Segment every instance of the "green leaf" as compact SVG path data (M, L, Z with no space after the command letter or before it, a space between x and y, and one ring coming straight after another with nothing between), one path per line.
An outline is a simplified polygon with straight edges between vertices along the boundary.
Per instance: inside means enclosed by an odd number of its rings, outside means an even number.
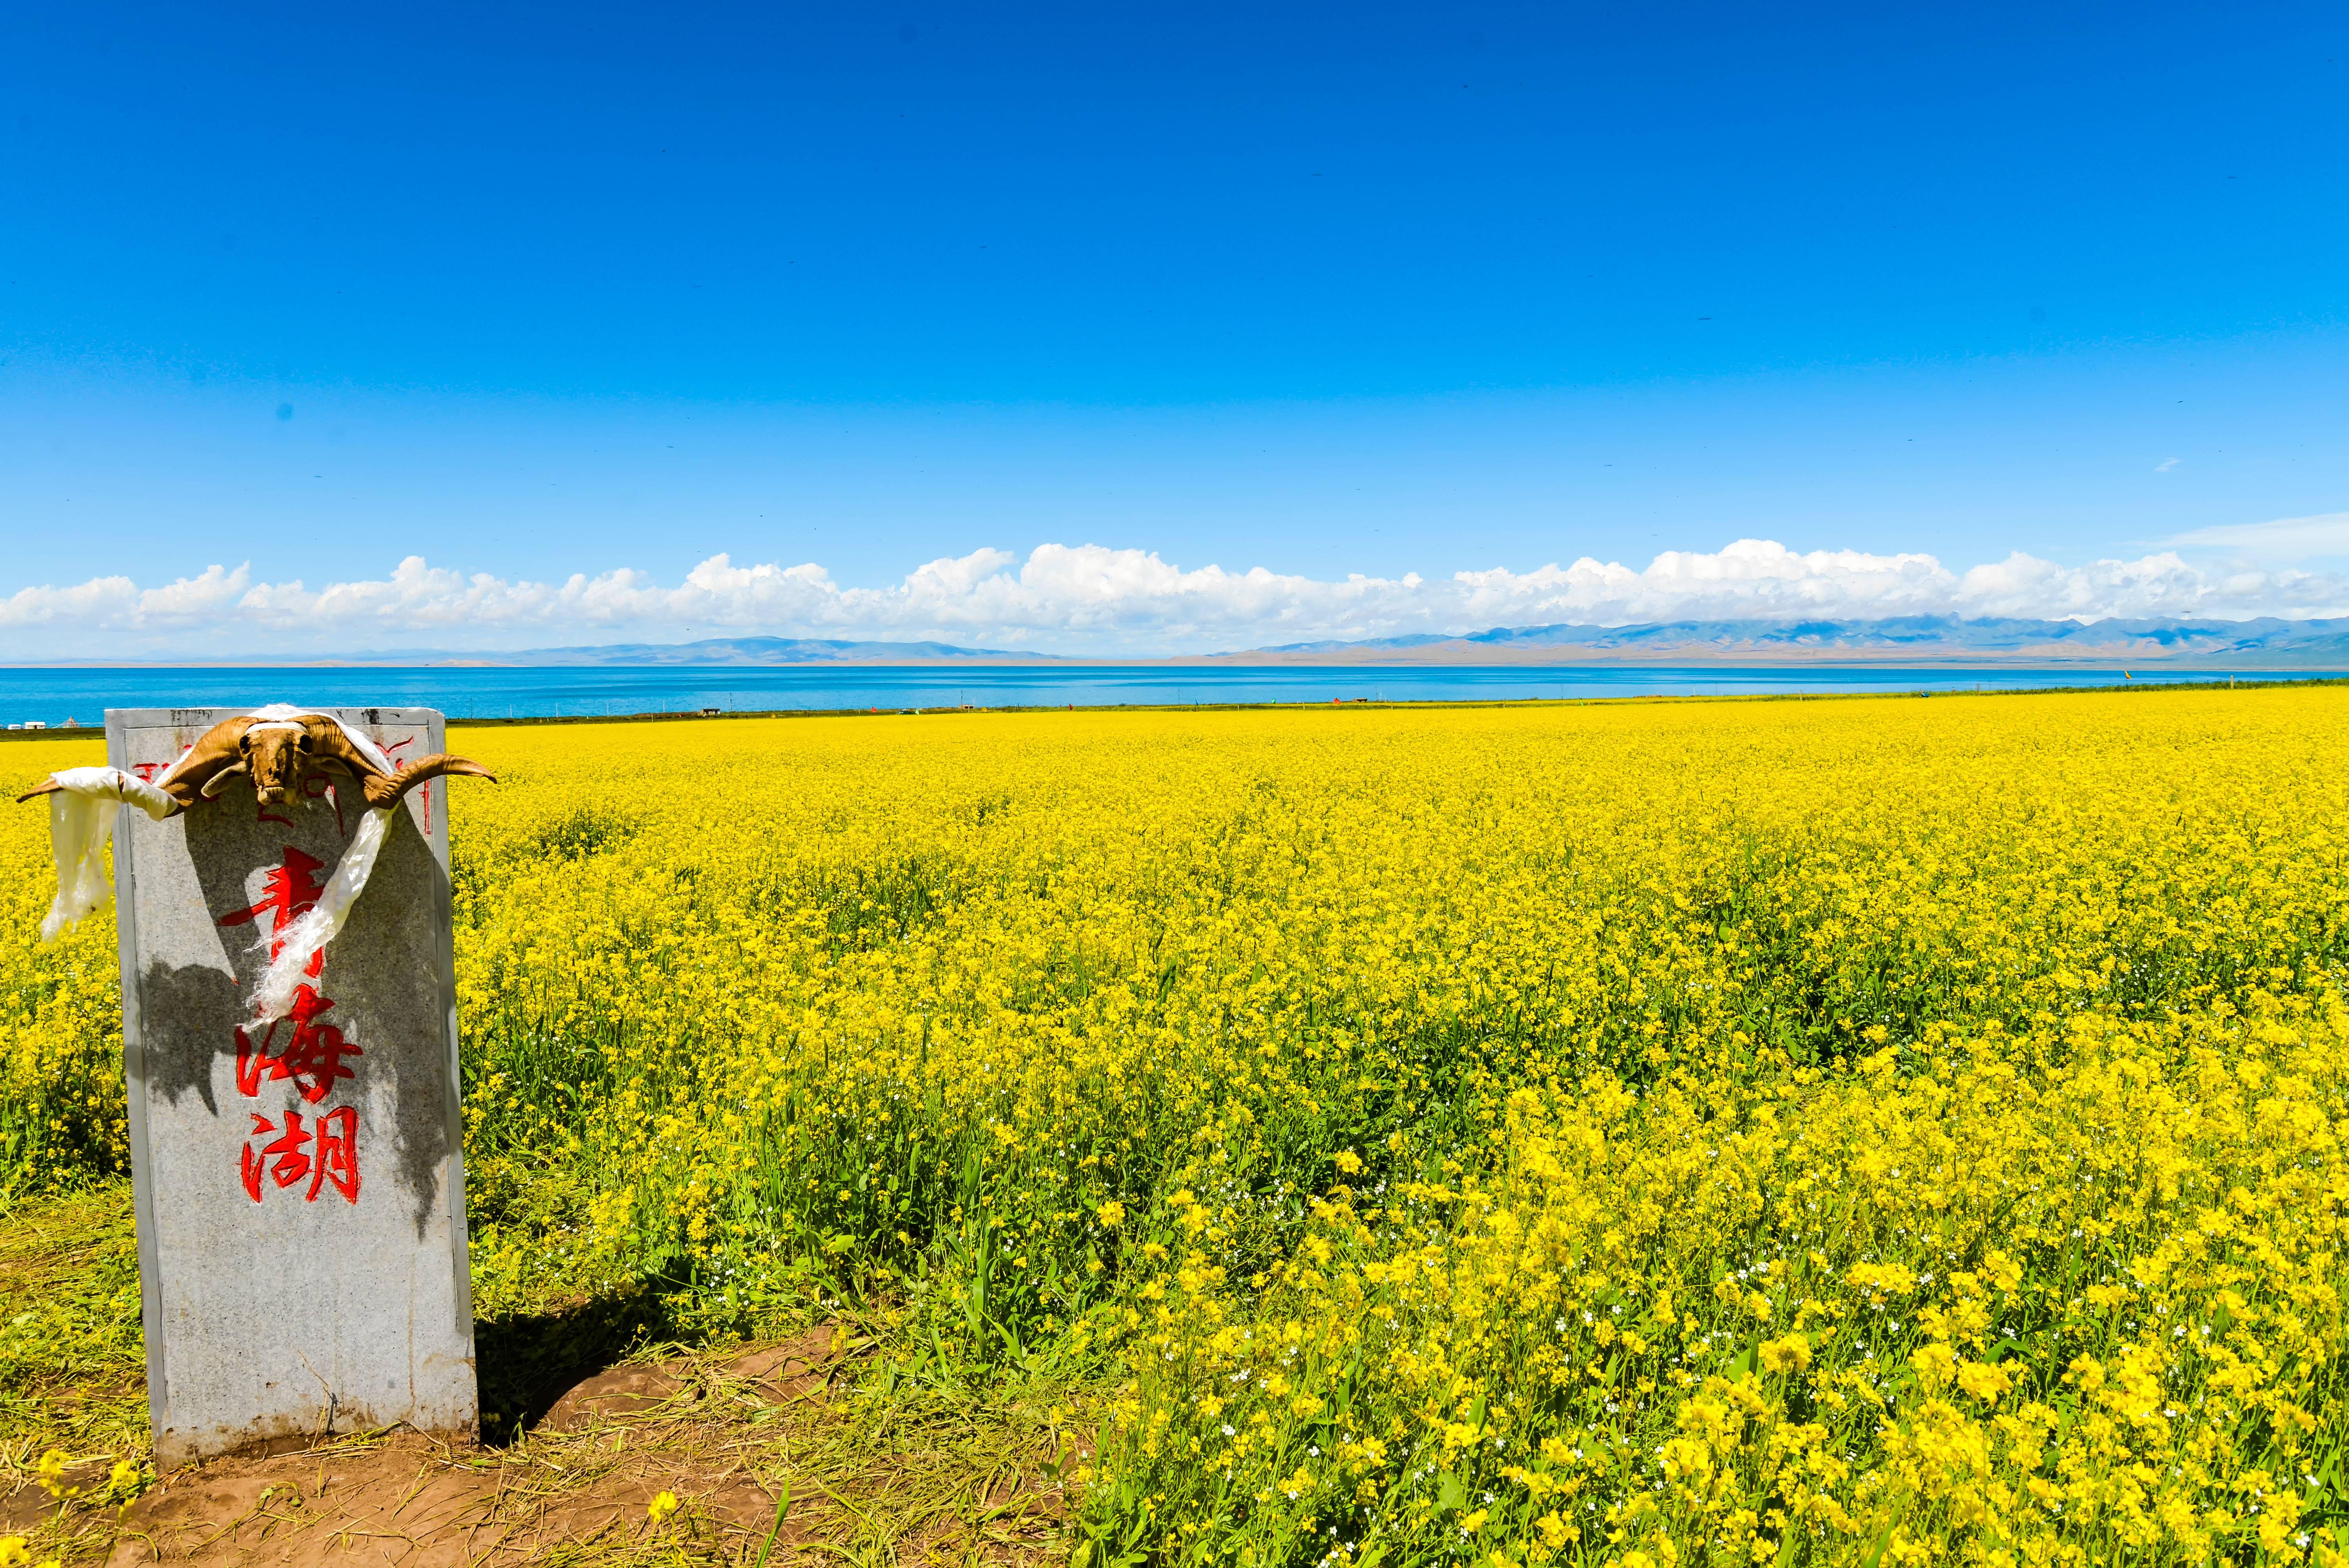
M759 1568L766 1568L772 1546L789 1511L791 1503L791 1489L786 1481L780 1489L773 1522L761 1545L757 1563ZM1080 1554L1086 1549L1080 1547Z

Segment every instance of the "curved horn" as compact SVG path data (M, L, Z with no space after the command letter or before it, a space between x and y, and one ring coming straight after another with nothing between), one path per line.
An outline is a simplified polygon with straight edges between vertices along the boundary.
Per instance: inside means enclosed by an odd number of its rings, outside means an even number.
M157 784L187 809L212 796L212 791L206 788L223 769L241 769L245 765L241 742L254 720L245 716L224 720L206 731Z
M16 798L16 803L23 803L43 795L58 792L63 788L52 779L46 780Z
M207 799L214 799L233 777L250 773L249 763L240 759L215 773L200 787L199 793L202 798Z
M495 783L495 776L481 764L471 759L447 754L437 754L419 758L404 768L391 779L362 776L368 807L378 809L390 806L399 800L410 789L435 777L456 775L478 777Z
M375 780L388 781L396 775L387 774L353 744L337 723L321 717L304 721L311 735L313 755L320 762L337 766L367 787L371 805Z

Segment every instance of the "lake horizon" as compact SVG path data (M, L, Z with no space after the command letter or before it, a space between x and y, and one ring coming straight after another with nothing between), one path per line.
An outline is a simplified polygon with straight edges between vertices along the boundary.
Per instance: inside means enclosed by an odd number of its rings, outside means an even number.
M0 667L0 720L12 728L98 727L108 707L249 707L287 699L324 707L407 706L437 707L453 721L630 717L667 713L857 711L869 709L1311 705L1337 702L1436 703L1647 697L1988 692L2349 678L2349 671L2278 671L1896 665L1188 665L1153 662L1123 664L771 665L136 665Z

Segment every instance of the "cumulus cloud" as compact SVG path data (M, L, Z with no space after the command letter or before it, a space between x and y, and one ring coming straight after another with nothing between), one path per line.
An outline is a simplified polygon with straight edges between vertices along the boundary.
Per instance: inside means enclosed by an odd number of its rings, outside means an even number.
M108 626L135 620L140 596L136 584L127 576L97 577L75 587L25 587L0 603L0 629L57 627L68 631Z
M0 601L0 649L20 657L493 649L753 634L885 640L931 639L1004 648L1147 655L1570 622L1608 625L1665 620L1872 618L1917 614L2054 618L2313 616L2349 614L2349 578L2291 568L2201 568L2173 551L2071 567L2022 553L1955 572L1930 554L1791 550L1774 541L1744 539L1715 552L1664 552L1641 569L1585 558L1523 572L1500 567L1432 576L1317 578L1211 564L1187 569L1148 551L1047 543L1022 559L993 547L924 563L890 586L843 586L821 565L741 564L715 554L672 584L626 567L548 583L463 573L409 556L383 578L326 583L255 582L247 564L144 588L124 576L23 589ZM2349 513L2213 531L2178 542L2241 544L2257 538L2349 539Z
M142 624L160 626L176 623L201 625L233 609L251 591L249 562L229 571L215 563L198 576L139 593L134 614Z

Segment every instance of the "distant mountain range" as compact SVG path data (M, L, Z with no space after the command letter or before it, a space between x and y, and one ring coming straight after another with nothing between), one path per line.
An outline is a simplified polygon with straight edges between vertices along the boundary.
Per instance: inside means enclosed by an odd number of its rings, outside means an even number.
M2088 624L2026 619L1910 616L1878 620L1695 621L1607 627L1573 624L1506 628L1455 636L1415 635L1368 641L1308 643L1209 657L1206 662L1325 664L1453 664L1658 665L1811 663L1901 664L2158 665L2220 669L2349 668L2349 620L2107 620Z
M2106 620L2089 624L2027 619L1908 616L1876 620L1690 621L1609 627L1576 624L1499 628L1458 635L1420 634L1352 642L1325 641L1170 659L1078 657L943 644L749 636L671 644L626 644L506 652L407 651L296 659L281 655L243 659L42 661L79 665L193 663L216 665L662 665L763 666L835 664L1526 665L1763 665L1771 664L2156 665L2220 669L2349 669L2349 620Z

